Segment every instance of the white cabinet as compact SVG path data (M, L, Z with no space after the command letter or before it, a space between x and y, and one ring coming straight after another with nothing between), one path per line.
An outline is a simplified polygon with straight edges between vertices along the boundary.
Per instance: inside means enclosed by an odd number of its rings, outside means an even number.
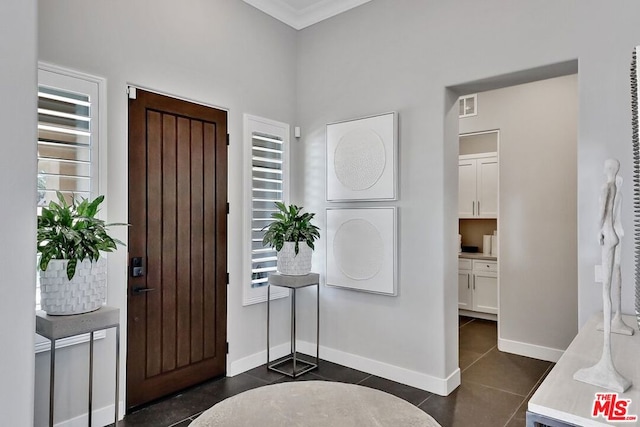
M459 159L459 202L458 206L460 218L469 218L474 217L475 212L476 194L477 167L476 160L472 159Z
M459 308L462 309L486 313L497 314L498 310L497 261L459 259Z
M459 309L472 310L472 291L471 287L472 281L472 262L468 259L459 259L458 291L459 299Z
M459 157L459 218L497 218L498 210L498 159L496 153L482 153L484 154L463 155Z

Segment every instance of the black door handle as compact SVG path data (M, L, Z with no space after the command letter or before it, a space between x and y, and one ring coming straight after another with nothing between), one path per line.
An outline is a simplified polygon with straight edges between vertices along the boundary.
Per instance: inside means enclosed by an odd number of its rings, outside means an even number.
M137 287L133 287L132 290L132 292L134 295L138 295L143 293L150 292L156 290L153 288Z

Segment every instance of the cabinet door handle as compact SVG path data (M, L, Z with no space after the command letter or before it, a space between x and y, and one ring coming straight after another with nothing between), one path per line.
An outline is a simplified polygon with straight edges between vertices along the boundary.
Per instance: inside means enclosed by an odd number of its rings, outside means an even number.
M470 287L471 275L468 275L468 289L470 289Z
M478 215L480 215L480 201L478 201L477 205L478 203Z
M472 215L475 215L475 201L472 201Z
M475 278L474 276L473 285L473 290L475 291L476 288L475 283Z

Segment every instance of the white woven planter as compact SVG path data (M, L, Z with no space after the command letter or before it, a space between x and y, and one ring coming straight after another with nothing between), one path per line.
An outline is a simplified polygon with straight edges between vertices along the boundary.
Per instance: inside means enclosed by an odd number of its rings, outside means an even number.
M297 255L295 253L295 242L284 242L283 248L277 253L277 271L282 274L287 275L305 275L311 272L311 261L313 250L304 242L299 242L299 251Z
M78 263L74 277L69 281L66 274L67 260L51 260L46 271L40 271L41 303L42 310L51 315L69 315L85 313L96 310L104 304L106 299L106 259L102 257L93 264L88 258Z

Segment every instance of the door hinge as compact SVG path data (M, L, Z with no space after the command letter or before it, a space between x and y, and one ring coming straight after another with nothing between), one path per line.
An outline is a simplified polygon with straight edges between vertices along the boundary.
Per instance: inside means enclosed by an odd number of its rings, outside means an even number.
M229 284L230 282L230 280L229 273L226 273L226 283Z
M226 204L226 211L228 215L230 212L230 206L228 202Z
M137 97L137 92L136 87L130 86L127 89L127 91L129 98L135 100Z
M229 354L229 344L230 343L226 342L226 354Z
M230 145L230 134L227 134L226 137L226 142L227 146Z

